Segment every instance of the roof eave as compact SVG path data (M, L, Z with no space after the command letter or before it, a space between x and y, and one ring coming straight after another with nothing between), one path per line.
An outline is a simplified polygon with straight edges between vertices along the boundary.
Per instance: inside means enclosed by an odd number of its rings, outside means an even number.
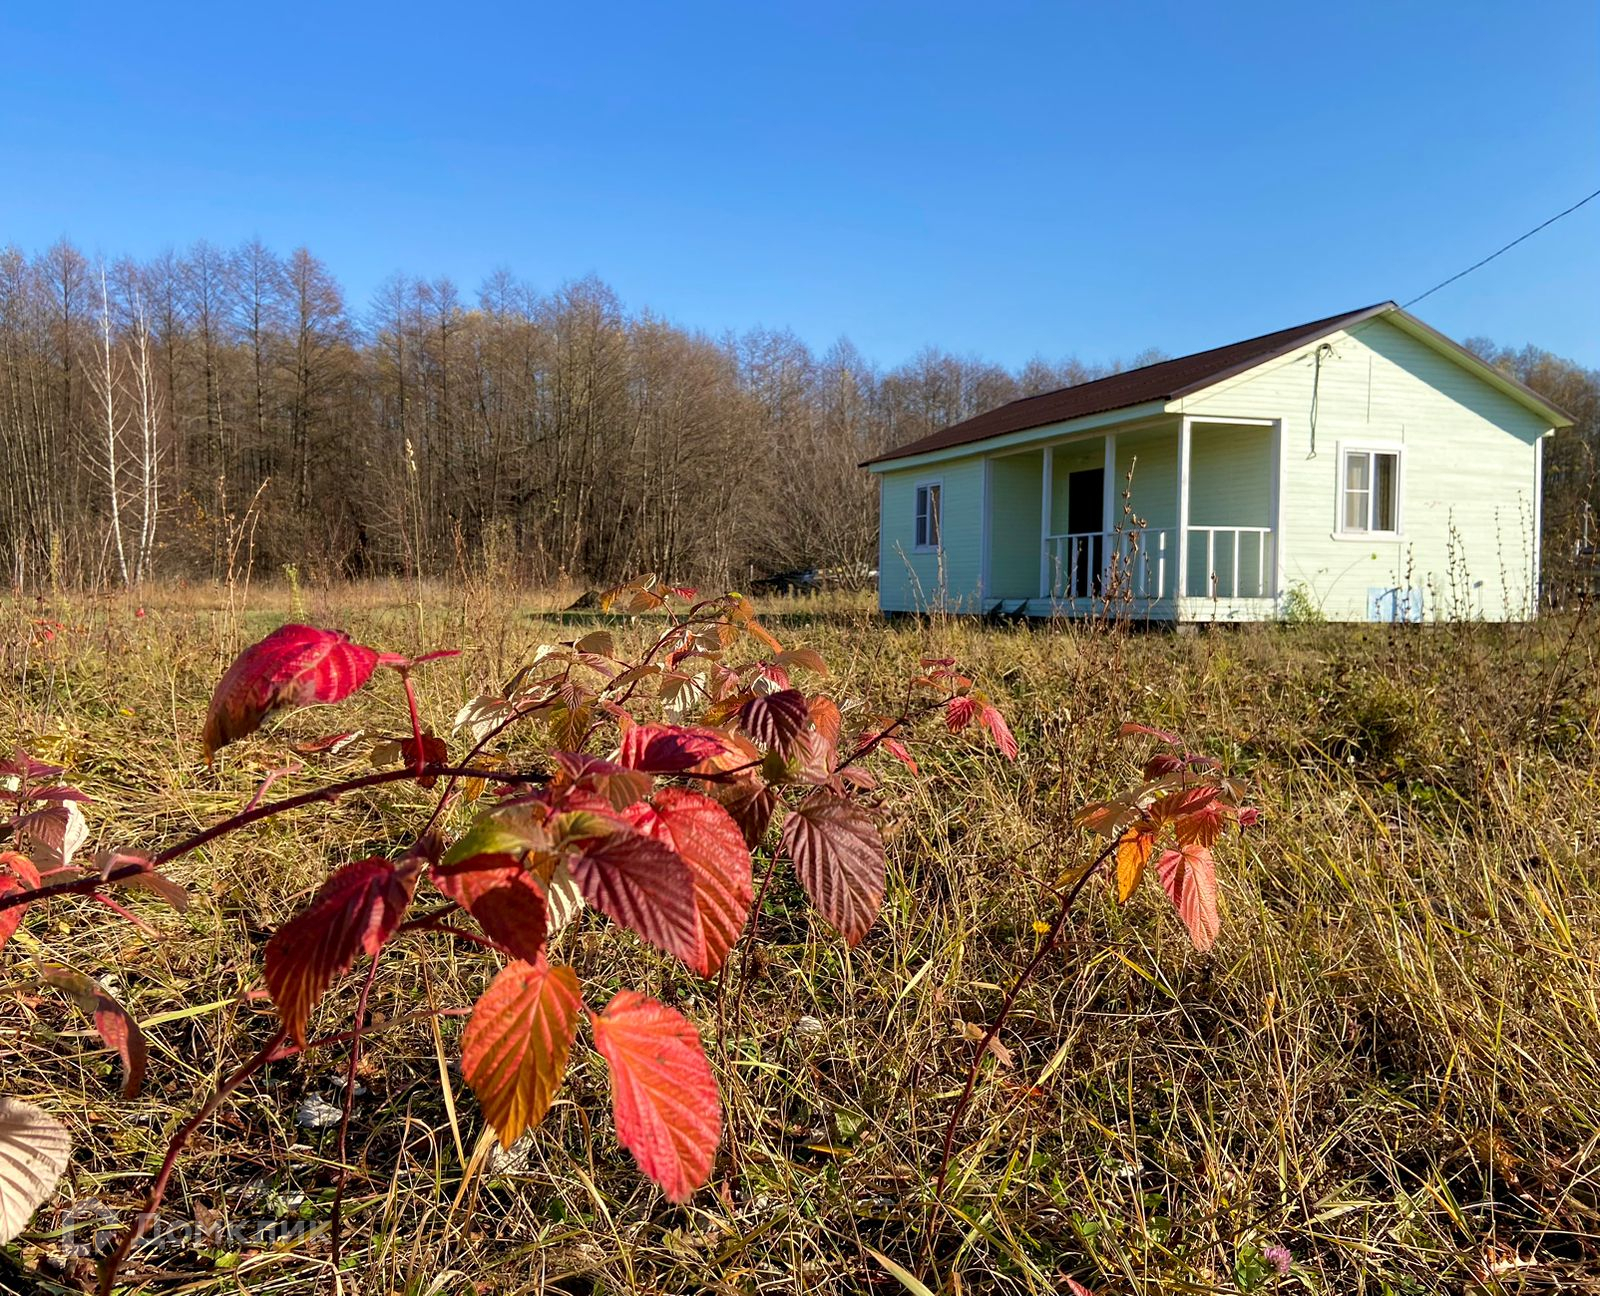
M984 455L1113 425L1160 415L1166 413L1166 399L1162 398L1084 415L1072 419L1039 425L970 442L908 455L884 455L859 463L858 467L877 473Z

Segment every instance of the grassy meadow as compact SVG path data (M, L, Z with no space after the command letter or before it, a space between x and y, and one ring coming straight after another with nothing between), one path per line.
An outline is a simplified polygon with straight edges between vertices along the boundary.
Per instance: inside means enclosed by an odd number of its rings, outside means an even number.
M630 984L677 1006L699 1023L722 1088L728 1124L713 1186L679 1209L643 1180L611 1132L604 1066L580 1044L550 1118L510 1159L496 1151L456 1066L460 1016L499 965L491 954L412 934L386 952L370 1001L373 1024L348 1150L346 1291L369 1293L1058 1293L1072 1278L1096 1293L1280 1292L1337 1294L1600 1291L1600 634L1581 618L1521 627L1249 627L1191 635L947 621L882 623L858 597L766 602L763 619L786 643L820 649L840 694L895 708L920 655L955 656L1007 712L1022 753L1009 765L975 734L920 733L920 776L881 760L891 880L881 920L854 952L824 927L782 868L762 908L748 983L709 984L590 913L559 944L595 992ZM144 927L75 898L32 909L0 961L0 1091L40 1103L71 1125L77 1148L68 1182L0 1262L0 1289L81 1291L93 1264L63 1250L69 1223L127 1217L182 1116L272 1033L271 1007L258 995L262 944L340 862L399 848L432 805L431 793L399 783L269 820L191 855L169 870L195 897L181 915L136 892L122 896ZM572 595L518 595L472 580L451 588L171 590L130 599L51 598L0 603L0 740L61 764L95 800L87 809L96 847L159 848L240 808L296 740L363 726L367 739L405 732L405 702L392 675L337 709L290 713L204 767L198 741L211 687L238 649L288 618L343 628L381 649L462 648L418 673L425 721L444 734L462 701L508 677L540 645L614 619L556 612ZM301 1292L330 1281L326 1225L336 1158L334 1131L300 1123L309 1099L340 1103L345 1054L329 1049L273 1066L226 1105L191 1144L166 1199L165 1226L275 1221L276 1236L172 1238L126 1270L128 1291ZM1106 885L1090 885L1060 952L1022 995L960 1132L944 1201L932 1195L940 1140L974 1045L1054 906L1048 884L1095 848L1070 812L1127 784L1147 750L1113 736L1126 720L1172 729L1252 783L1262 822L1219 843L1224 929L1214 952L1199 956L1153 883L1120 909ZM144 1025L152 1049L145 1095L117 1097L117 1067L75 1007L37 985L39 962L65 963L111 986ZM275 797L367 768L367 740L282 777ZM352 1010L353 977L319 1011L326 1030ZM649 627L616 620L619 643Z

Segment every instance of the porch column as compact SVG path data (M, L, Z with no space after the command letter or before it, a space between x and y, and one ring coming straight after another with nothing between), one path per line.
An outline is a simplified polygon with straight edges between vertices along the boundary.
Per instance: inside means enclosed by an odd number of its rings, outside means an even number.
M1185 598L1187 591L1190 469L1191 451L1191 430L1192 420L1188 415L1180 418L1178 453L1178 483L1177 570L1174 594L1177 599Z
M1048 599L1052 596L1050 553L1048 538L1051 533L1051 522L1053 491L1053 447L1046 445L1042 453L1042 493L1040 547L1040 581L1039 598Z
M1102 589L1108 592L1112 573L1114 533L1117 529L1116 506L1117 497L1116 478L1116 437L1114 433L1106 433L1104 440L1104 455L1101 557Z
M1272 530L1272 556L1270 586L1267 585L1267 573L1262 572L1263 594L1275 600L1283 595L1283 535L1284 467L1285 463L1283 421L1278 419L1272 422L1272 471L1270 511Z

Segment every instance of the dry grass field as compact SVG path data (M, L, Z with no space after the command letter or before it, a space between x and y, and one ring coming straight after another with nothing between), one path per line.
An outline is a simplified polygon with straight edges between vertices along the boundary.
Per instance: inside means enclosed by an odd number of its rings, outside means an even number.
M459 1016L497 967L493 955L413 935L386 954L371 999L373 1025L350 1137L346 1266L330 1273L326 1223L336 1168L333 1131L301 1123L319 1101L341 1102L339 1050L274 1065L209 1122L180 1165L160 1237L124 1275L129 1292L303 1292L332 1280L360 1293L1058 1293L1073 1278L1097 1293L1302 1292L1334 1295L1600 1291L1600 638L1592 623L1563 618L1528 627L1257 627L1187 636L1099 628L879 622L858 598L766 603L762 617L786 641L821 649L842 693L894 705L921 654L957 657L1002 703L1022 748L1013 766L970 733L916 743L920 777L885 761L891 884L881 921L853 952L823 925L782 870L764 905L748 984L710 985L591 914L561 938L562 952L595 987L640 986L698 1021L721 1083L729 1124L712 1187L678 1209L641 1177L611 1132L603 1067L580 1048L551 1117L509 1160L495 1152L456 1064ZM430 794L402 783L273 819L190 856L171 870L196 900L183 915L134 895L142 927L70 898L31 911L0 962L0 1091L40 1103L70 1124L77 1144L69 1180L0 1262L0 1289L81 1291L94 1268L70 1247L135 1205L172 1129L217 1079L271 1036L271 1006L258 996L262 942L340 862L402 845ZM65 765L87 793L95 845L156 848L238 809L298 739L363 725L369 737L403 732L406 708L392 676L338 709L290 713L205 768L198 740L210 689L235 652L283 620L306 619L397 651L461 647L419 676L427 723L444 733L461 702L512 673L540 643L579 635L601 617L554 614L568 596L532 597L474 584L452 589L173 591L132 602L76 598L0 604L0 741ZM1253 783L1262 822L1219 845L1225 928L1213 953L1198 955L1155 889L1119 909L1106 886L1090 886L1059 954L1023 993L961 1131L944 1200L932 1193L940 1140L971 1055L970 1025L990 1018L1053 906L1047 884L1094 848L1070 810L1122 787L1144 753L1113 735L1127 719L1174 729ZM146 1095L119 1100L115 1064L76 1009L38 986L38 963L66 963L116 989L152 1043ZM284 778L275 795L366 767L366 743ZM328 1023L351 1011L348 983L320 1010Z

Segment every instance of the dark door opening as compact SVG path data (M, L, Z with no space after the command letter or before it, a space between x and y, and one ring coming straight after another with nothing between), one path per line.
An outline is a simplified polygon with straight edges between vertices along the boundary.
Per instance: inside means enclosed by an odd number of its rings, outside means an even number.
M1068 532L1078 538L1070 541L1069 595L1075 598L1099 595L1102 589L1105 468L1095 468L1070 472L1068 478Z

